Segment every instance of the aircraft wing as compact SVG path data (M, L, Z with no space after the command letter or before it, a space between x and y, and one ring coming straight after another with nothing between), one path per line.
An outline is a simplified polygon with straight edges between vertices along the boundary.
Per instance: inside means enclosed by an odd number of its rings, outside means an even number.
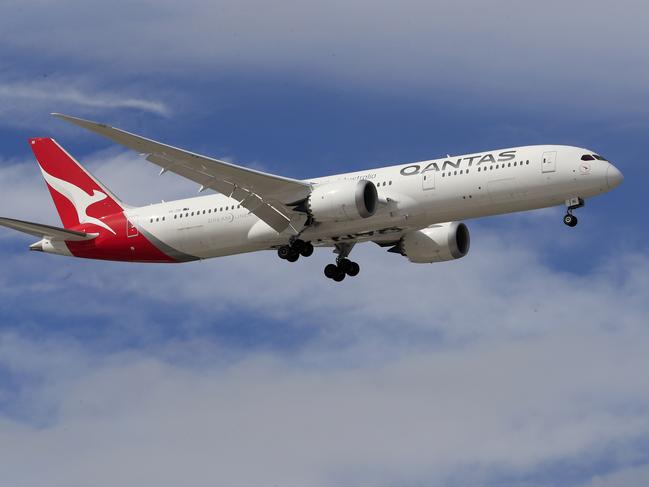
M74 231L47 225L18 220L7 218L0 218L0 225L34 236L41 238L46 238L54 240L75 241L90 240L96 238L98 234L90 234L83 232Z
M293 210L286 205L305 199L311 192L310 184L304 182L242 167L151 140L104 124L56 113L52 113L54 116L106 137L119 144L145 155L147 160L161 167L163 172L169 171L178 174L199 184L202 190L209 188L238 200L240 204L280 233L289 226Z

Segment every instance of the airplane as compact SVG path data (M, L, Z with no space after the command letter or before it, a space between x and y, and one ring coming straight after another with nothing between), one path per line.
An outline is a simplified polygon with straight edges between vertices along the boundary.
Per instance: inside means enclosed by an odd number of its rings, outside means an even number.
M299 180L258 171L167 145L108 125L53 112L56 117L96 133L141 154L148 161L160 167L160 175L171 171L200 185L199 193L210 189L218 193L134 208L124 203L51 138L33 138L29 141L64 227L58 227L0 217L0 225L40 238L29 250L82 258L144 263L178 263L264 250L275 250L280 258L290 262L312 255L315 247L333 247L336 260L325 267L324 275L337 282L359 273L360 265L347 257L357 243L372 242L415 263L434 263L466 257L471 243L468 227L462 220L563 205L568 209L562 221L571 228L578 224L573 211L584 206L585 199L610 191L621 183L624 176L615 166L593 150L561 145L539 145L502 149L303 180Z

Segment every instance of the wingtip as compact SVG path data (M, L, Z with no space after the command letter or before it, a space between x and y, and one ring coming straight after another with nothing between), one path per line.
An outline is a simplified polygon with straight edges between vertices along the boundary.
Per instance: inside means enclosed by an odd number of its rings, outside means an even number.
M82 120L82 119L61 113L57 112L52 112L49 114L57 118L65 120Z
M81 118L63 114L56 112L52 112L51 115L55 117L70 123L92 130L93 127L109 127L108 125L98 122L91 120Z

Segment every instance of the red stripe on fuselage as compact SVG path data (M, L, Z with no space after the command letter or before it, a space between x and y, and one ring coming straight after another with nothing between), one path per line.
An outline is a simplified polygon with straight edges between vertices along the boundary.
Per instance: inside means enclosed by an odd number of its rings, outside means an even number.
M99 233L98 237L92 240L73 242L66 242L67 247L74 256L83 258L116 261L160 263L174 263L179 262L169 256L156 247L140 233L135 236L127 237L127 229L128 223L124 213L119 213L100 219L115 231L115 235L105 229L92 224L82 225L72 229L92 233Z

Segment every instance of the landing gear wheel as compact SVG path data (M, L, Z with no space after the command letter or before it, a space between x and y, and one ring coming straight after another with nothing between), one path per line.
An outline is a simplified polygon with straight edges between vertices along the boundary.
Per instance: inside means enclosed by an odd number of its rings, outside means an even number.
M303 240L297 239L292 242L291 246L296 252L301 253L302 250L306 244Z
M299 259L300 255L301 254L294 249L291 249L289 252L288 256L286 258L287 261L291 262L295 262Z
M333 279L335 275L337 275L338 271L338 267L334 264L329 264L324 268L324 273L327 278Z
M354 262L350 262L349 266L348 267L345 272L351 277L358 275L360 271L360 267L358 263Z
M337 282L340 282L345 278L346 274L339 269L337 268L336 274L333 276L333 280Z
M279 248L277 252L279 257L282 259L287 259L289 255L291 252L291 247L287 245L284 245Z
M344 273L347 273L347 269L348 271L350 264L351 266L351 261L346 258L342 258L344 259L340 259L337 263L338 268Z
M314 247L313 246L310 242L305 242L300 251L300 254L304 257L308 257L312 255L314 251Z
M565 224L570 227L574 227L577 225L578 221L577 217L571 214L566 214L563 219L564 224Z

